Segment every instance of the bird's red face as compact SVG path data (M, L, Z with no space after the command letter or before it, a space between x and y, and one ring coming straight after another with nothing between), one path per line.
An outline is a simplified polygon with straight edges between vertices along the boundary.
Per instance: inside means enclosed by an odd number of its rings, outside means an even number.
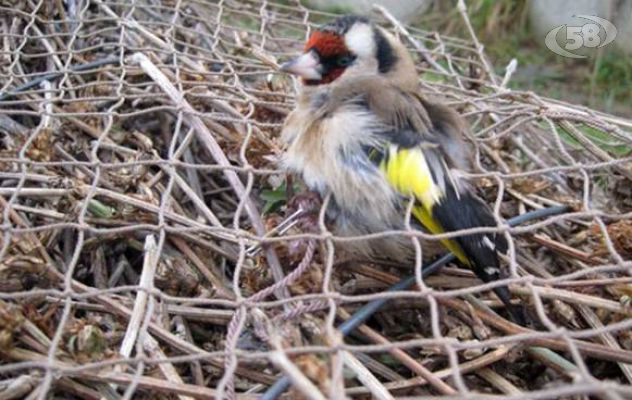
M306 85L318 85L331 83L341 76L347 68L355 60L355 56L348 50L343 37L334 32L324 31L316 31L311 35L304 48L304 52L301 56L282 65L281 70L301 77Z

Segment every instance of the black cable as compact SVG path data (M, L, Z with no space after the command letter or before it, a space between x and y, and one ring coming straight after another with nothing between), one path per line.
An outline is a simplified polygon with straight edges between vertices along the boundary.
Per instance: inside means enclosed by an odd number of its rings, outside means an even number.
M67 72L58 71L48 73L19 86L11 91L5 91L4 93L0 93L0 102L14 96L21 92L37 86L43 81L52 80L62 76ZM112 56L82 64L70 66L70 72L80 72L105 65L119 63L119 56Z
M373 314L390 300L385 298L375 300L367 304L355 312L349 319L339 326L340 330L344 337L362 324ZM557 206L537 210L520 215L510 219L506 222L511 226L515 226L533 220L561 214L570 210L570 206ZM275 382L263 395L259 400L276 400L289 386L291 382L288 377L283 377ZM434 273L446 264L456 259L452 253L447 253L427 266L422 266L422 277L426 277ZM413 276L406 278L389 288L388 291L393 291L404 290L415 284L416 278Z

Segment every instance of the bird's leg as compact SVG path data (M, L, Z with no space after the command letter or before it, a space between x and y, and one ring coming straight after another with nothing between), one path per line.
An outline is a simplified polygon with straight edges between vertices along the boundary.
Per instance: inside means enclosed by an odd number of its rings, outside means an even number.
M286 174L286 198L288 199L292 199L294 195L294 189L293 187L294 179L292 174Z

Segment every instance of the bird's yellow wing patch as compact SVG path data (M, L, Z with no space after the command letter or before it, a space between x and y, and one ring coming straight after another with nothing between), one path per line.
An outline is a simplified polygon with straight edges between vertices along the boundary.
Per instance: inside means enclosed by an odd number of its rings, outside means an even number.
M434 234L444 233L443 227L433 216L432 212L434 205L440 202L443 195L441 188L434 180L427 161L421 148L401 149L393 145L388 148L388 156L380 163L380 169L384 172L389 183L400 193L405 196L414 196L418 203L413 208L412 212L416 219L430 232ZM464 252L456 242L447 239L441 241L444 246L454 253L457 258L466 265L470 264Z
M396 146L390 146L388 152L388 156L382 161L381 168L386 174L388 181L397 191L406 196L414 195L419 201L424 208L430 211L433 205L440 200L441 195L441 191L434 181L428 164L421 149L417 148L405 149L400 149Z

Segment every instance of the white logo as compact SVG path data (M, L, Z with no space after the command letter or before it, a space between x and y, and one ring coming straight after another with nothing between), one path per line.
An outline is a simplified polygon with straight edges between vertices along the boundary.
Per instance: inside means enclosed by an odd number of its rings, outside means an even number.
M565 24L557 27L550 31L546 36L545 43L548 48L555 53L562 56L572 58L586 58L589 56L576 54L571 52L583 47L590 48L600 48L609 44L615 40L617 33L616 27L608 20L596 16L586 15L576 15L576 17L587 19L597 23L587 23L582 26L569 26ZM567 42L563 49L557 41L557 33L566 26L566 36ZM602 27L606 33L606 37L603 41L600 32Z

